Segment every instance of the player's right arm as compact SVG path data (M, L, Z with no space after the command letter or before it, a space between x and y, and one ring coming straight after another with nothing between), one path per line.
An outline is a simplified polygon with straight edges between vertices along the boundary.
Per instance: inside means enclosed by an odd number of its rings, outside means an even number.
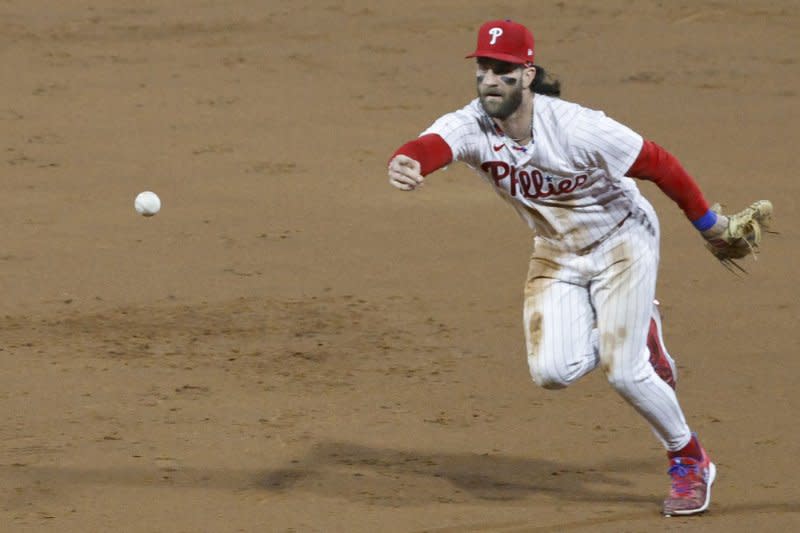
M401 190L408 191L414 190L423 185L425 176L449 164L453 159L452 150L446 141L438 134L431 133L423 135L416 139L406 143L396 150L389 162L388 173L390 184Z

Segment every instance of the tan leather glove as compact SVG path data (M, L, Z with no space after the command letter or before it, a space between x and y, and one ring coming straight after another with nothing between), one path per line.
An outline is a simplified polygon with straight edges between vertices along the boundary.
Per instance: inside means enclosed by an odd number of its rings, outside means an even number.
M757 253L762 240L763 229L768 227L771 221L773 210L772 202L766 200L759 200L740 212L730 215L723 215L719 204L715 204L711 209L718 214L716 223L710 228L701 233L706 240L706 246L709 251L728 268L734 267L740 270L744 270L733 260L743 258L751 254Z

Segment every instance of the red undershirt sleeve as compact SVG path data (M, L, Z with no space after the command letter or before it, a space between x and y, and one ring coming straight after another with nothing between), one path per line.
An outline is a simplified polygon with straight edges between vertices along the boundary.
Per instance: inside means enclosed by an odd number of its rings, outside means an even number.
M684 169L676 158L659 145L649 140L645 140L639 155L626 175L637 178L649 180L654 183L683 210L687 217L693 222L697 221L709 212L709 205L698 185L695 181Z
M426 134L404 144L395 151L390 160L400 154L405 155L419 162L421 166L421 174L425 176L449 164L453 159L452 151L449 145L442 137L437 134Z

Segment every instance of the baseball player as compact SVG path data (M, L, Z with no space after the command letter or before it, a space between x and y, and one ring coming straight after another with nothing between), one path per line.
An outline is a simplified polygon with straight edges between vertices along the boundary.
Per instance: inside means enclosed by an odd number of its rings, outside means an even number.
M549 390L566 387L600 365L614 389L643 416L667 451L671 489L663 504L664 515L691 515L707 510L717 470L703 446L688 426L674 390L675 365L663 345L660 317L654 300L659 256L659 221L650 203L641 195L633 178L651 180L676 203L713 249L732 245L740 252L747 243L730 238L729 218L711 208L694 180L668 151L600 112L560 99L560 84L549 80L542 68L534 64L534 38L526 26L507 20L492 20L479 27L476 50L466 57L476 58L477 97L463 108L440 117L422 135L398 148L387 166L390 185L407 192L421 188L427 175L457 160L473 168L503 200L509 203L534 232L534 246L524 291L524 328L529 369L535 383Z

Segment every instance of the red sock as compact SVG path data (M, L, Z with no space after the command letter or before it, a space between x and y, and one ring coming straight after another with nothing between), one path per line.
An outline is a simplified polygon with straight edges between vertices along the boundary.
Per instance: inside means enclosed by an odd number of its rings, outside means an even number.
M703 450L695 434L692 434L692 437L688 444L678 451L668 451L668 457L671 459L678 457L690 457L701 461L703 458Z

